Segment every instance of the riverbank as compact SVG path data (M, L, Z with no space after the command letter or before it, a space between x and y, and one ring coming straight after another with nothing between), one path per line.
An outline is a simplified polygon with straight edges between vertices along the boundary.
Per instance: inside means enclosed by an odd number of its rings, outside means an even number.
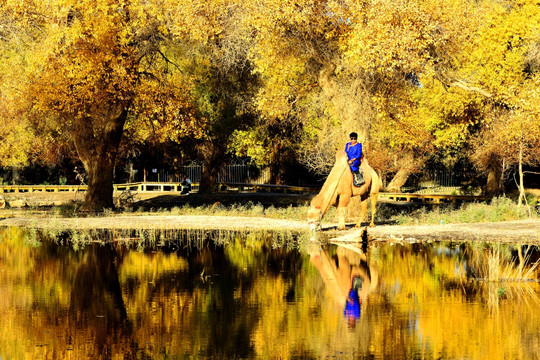
M523 220L483 223L472 223L429 225L387 225L377 226L373 228L365 228L336 235L333 240L340 241L352 241L362 235L362 231L367 231L368 239L373 240L400 242L433 241L485 241L505 243L517 243L540 244L540 219Z
M312 195L263 194L218 194L181 196L173 194L162 195L148 194L138 194L137 206L120 213L109 211L96 216L79 216L75 211L73 194L26 194L20 199L26 202L27 207L18 209L4 209L0 211L0 226L12 226L56 230L75 230L79 231L103 229L108 230L180 230L237 231L241 232L262 231L291 232L304 234L309 233L308 223L303 219ZM486 217L486 210L480 207L469 213L462 211L463 222L458 216L454 216L451 221L446 220L450 211L430 212L425 207L415 210L409 207L418 205L386 203L380 206L378 211L379 217L374 228L355 229L351 219L348 231L336 231L335 214L328 214L323 224L322 238L344 241L359 241L364 229L370 240L393 241L420 241L441 240L515 242L540 243L540 218L503 221ZM409 224L399 225L399 221L392 220L385 214L390 206L405 208L404 217L409 216ZM421 211L419 224L410 225L410 219ZM500 214L507 208L503 206L494 209L494 213ZM467 218L476 217L480 214L485 218L478 217L476 222L470 222ZM427 213L434 219L429 219L421 214ZM411 216L411 210L417 213Z
M166 215L119 215L117 216L107 216L76 218L46 217L14 217L0 219L0 226L6 227L10 226L54 230L76 230L80 231L101 229L112 230L146 229L153 230L182 230L233 231L246 232L267 230L272 231L304 233L309 233L308 223L302 221L294 221L282 219L272 219L260 217L215 216L180 215L176 216ZM382 225L371 228L365 227L359 229L352 227L345 231L335 231L335 224L329 224L319 233L322 237L339 241L361 241L363 231L367 231L368 239L374 241L392 241L403 242L426 241L478 241L540 243L540 219L524 220L489 223L479 223L436 225Z

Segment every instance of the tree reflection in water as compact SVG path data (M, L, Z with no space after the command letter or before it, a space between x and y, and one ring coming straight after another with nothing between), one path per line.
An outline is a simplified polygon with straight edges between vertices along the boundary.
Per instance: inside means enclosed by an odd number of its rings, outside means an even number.
M131 328L123 300L116 265L119 259L113 246L106 245L104 246L90 246L83 250L77 267L74 269L70 295L69 315L67 320L69 324L68 335L72 339L77 339L79 335L71 331L87 331L93 334L92 355L101 358L111 353L113 344L121 343L132 338ZM125 350L129 356L134 356L136 350L128 346ZM57 279L63 282L68 279Z
M249 358L314 358L331 357L354 358L422 359L451 358L534 359L540 351L538 337L540 330L538 267L538 248L508 245L435 243L427 244L371 244L368 249L353 245L308 245L294 248L277 247L273 240L246 235L221 245L211 242L199 242L198 248L169 241L167 247L134 251L115 243L89 245L77 250L43 239L33 242L28 231L15 228L0 229L0 359L68 359ZM505 274L527 276L530 281L510 281ZM498 279L489 279L486 272L502 274ZM347 307L351 290L355 297Z

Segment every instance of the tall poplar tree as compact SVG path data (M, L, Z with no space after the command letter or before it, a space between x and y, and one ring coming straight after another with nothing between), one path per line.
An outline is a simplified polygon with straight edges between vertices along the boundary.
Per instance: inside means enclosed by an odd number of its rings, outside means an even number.
M3 94L15 92L20 101L8 103L8 108L20 107L20 114L12 111L15 127L22 128L24 119L28 119L33 128L46 127L57 133L64 133L69 137L88 174L88 190L86 194L84 208L90 212L113 207L113 172L119 145L126 121L148 120L156 126L175 123L177 136L195 126L193 109L188 100L189 82L168 59L164 45L172 39L169 30L168 7L160 6L161 2L150 0L121 1L95 0L58 0L54 1L34 0L22 1L0 0L4 21L14 29L2 39L2 54L8 63L17 63L21 68L13 70L13 76L4 76L1 85Z

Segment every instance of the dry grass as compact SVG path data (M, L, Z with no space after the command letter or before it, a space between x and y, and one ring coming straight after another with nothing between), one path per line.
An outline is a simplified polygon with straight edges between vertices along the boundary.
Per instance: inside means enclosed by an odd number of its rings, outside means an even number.
M519 220L533 218L535 219L540 218L538 212L534 212L530 217L526 206L518 206L514 200L504 197L499 197L492 200L490 204L484 203L467 203L456 209L450 208L437 208L430 211L425 208L421 208L411 213L402 213L395 216L396 222L401 225L414 225L423 224L427 225L459 223L498 222L502 221Z

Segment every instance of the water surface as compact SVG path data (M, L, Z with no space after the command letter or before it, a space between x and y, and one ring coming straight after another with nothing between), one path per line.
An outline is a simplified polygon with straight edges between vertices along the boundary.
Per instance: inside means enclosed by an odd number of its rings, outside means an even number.
M166 246L131 249L118 242L86 245L75 250L68 240L59 244L31 231L18 228L3 228L0 232L0 359L100 359L275 358L402 359L535 359L540 352L540 292L538 269L531 266L538 261L538 248L522 245L466 244L459 243L340 245L320 245L307 242L294 246L279 246L270 238L249 235L218 243L211 241L188 242L171 239Z

